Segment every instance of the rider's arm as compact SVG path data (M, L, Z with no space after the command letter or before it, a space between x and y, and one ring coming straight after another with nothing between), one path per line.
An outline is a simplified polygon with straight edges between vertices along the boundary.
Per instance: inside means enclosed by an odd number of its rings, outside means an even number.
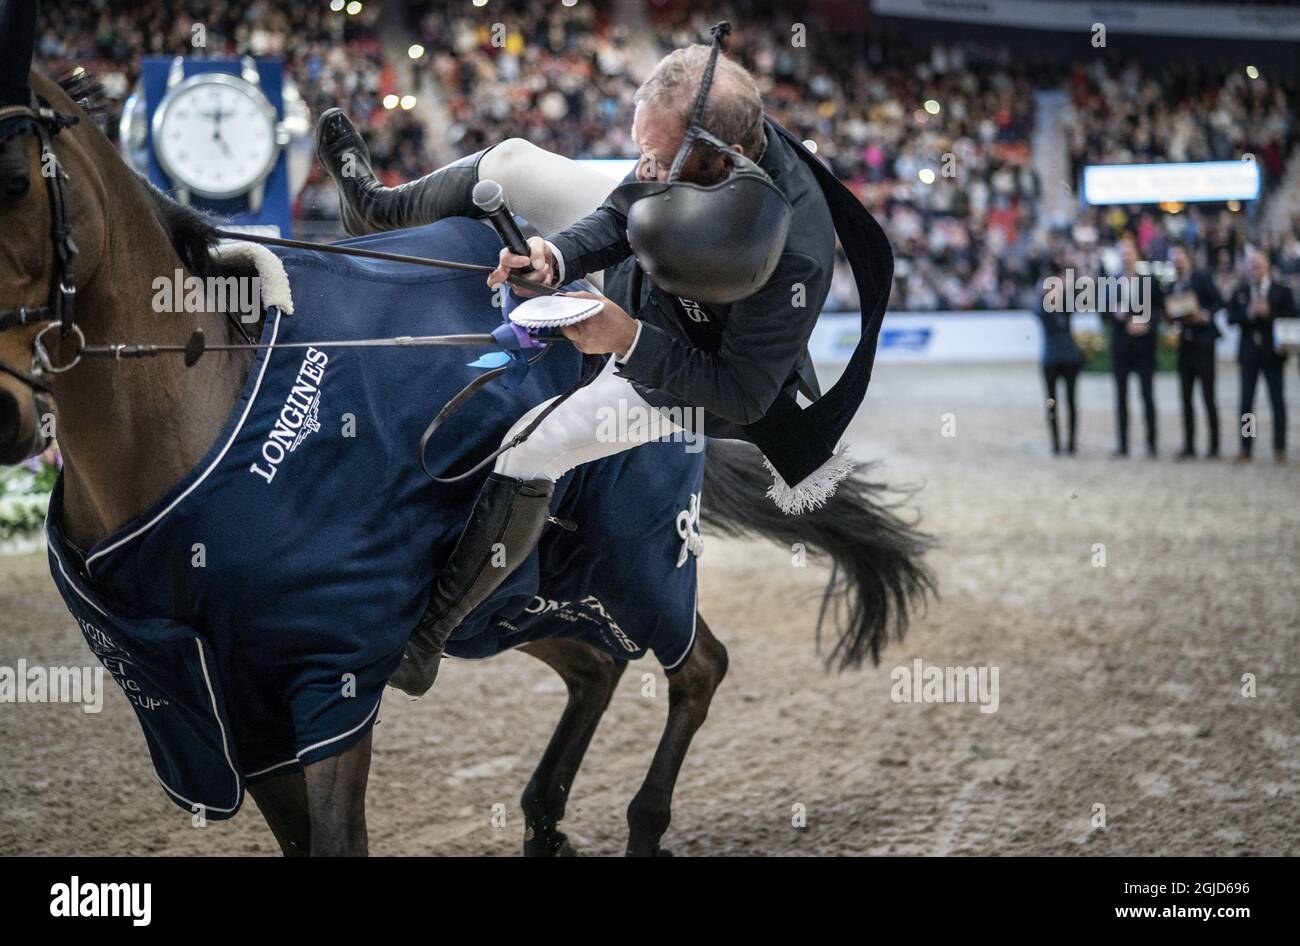
M801 253L784 253L768 283L758 293L731 306L719 350L712 354L679 341L663 330L642 320L639 336L619 374L647 386L667 392L687 404L700 408L722 419L740 425L754 423L764 415L796 369L829 288L829 278L815 260Z
M557 259L560 283L569 282L606 269L626 259L632 253L627 238L627 219L607 199L599 208L564 230L550 236L548 240ZM625 178L624 182L636 181L634 170Z

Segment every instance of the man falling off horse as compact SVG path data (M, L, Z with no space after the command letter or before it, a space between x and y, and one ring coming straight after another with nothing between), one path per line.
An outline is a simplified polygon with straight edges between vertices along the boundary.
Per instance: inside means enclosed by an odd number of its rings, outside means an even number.
M530 258L504 250L489 283L495 286L531 266L529 278L557 286L604 273L602 307L591 317L561 330L586 355L612 355L596 378L553 410L527 440L506 451L496 462L449 562L437 578L426 615L414 631L391 685L417 697L433 684L446 640L534 549L548 520L555 482L573 467L631 448L679 427L649 420L659 408L674 419L700 417L706 436L746 440L760 447L775 475L771 496L792 514L820 504L852 468L838 444L866 389L892 273L892 257L882 232L858 201L791 135L764 115L760 92L747 70L720 54L729 25L717 25L712 46L695 45L667 54L636 93L632 137L642 157L612 195L605 176L518 139L508 140L399 187L382 187L373 175L363 140L337 108L322 115L316 136L321 160L338 185L344 224L353 235L426 224L447 216L478 216L470 192L480 179L500 182L512 209L549 237L529 239ZM840 382L822 398L806 345L830 287L838 233L854 270L863 303L863 341ZM635 419L615 439L597 434L603 407ZM510 440L548 405L530 410L506 436ZM813 403L806 409L795 401L800 392Z

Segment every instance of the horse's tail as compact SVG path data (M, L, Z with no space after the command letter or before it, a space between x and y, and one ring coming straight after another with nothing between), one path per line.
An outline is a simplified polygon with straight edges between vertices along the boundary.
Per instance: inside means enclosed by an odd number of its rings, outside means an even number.
M923 604L936 591L933 573L922 559L935 541L896 513L902 501L888 502L889 487L855 474L843 480L831 498L819 508L797 516L787 515L765 495L773 480L756 448L738 441L708 441L701 511L703 524L731 536L759 535L791 548L801 543L805 550L830 556L833 571L824 593L817 626L817 647L820 654L823 627L829 611L840 627L838 639L826 657L828 667L837 661L840 669L859 666L868 652L875 665L893 627L898 641L902 641L912 607Z

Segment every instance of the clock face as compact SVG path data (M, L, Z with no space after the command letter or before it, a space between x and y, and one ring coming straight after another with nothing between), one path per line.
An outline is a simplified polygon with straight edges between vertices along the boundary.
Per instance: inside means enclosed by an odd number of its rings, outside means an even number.
M174 181L200 195L215 198L225 198L244 193L261 181L274 165L278 152L275 112L257 88L237 77L218 74L192 77L179 85L163 100L153 122L153 146L160 165Z

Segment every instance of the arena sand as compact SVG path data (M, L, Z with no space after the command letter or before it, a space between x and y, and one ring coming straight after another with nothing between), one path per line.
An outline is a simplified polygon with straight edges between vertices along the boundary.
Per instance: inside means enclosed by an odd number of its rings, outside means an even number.
M1275 468L1264 440L1253 467L1171 461L1181 439L1175 378L1158 379L1163 458L1113 461L1111 379L1087 375L1081 382L1081 456L1049 456L1038 375L1033 367L881 367L852 435L856 456L883 459L879 474L891 484L919 486L912 502L943 546L932 557L943 595L874 669L827 675L813 649L813 627L824 569L796 567L787 548L706 538L700 609L731 652L731 669L683 769L666 844L678 854L1270 854L1300 854L1300 407L1294 363L1287 363L1294 462ZM488 662L450 661L432 698L413 704L389 691L376 732L369 802L370 843L374 854L517 854L523 835L518 798L566 700L560 680L535 659L513 652ZM153 780L141 733L120 691L113 686L101 715L62 705L0 705L0 854L273 854L278 850L250 798L235 821L194 829ZM564 828L583 854L619 855L625 840L624 812L649 763L667 710L668 687L650 659L630 667L598 732L572 793ZM47 576L43 555L0 559L0 663L85 664L91 657ZM999 710L983 715L975 704L894 703L889 672L917 658L929 665L999 667ZM1237 408L1235 371L1220 370L1224 422ZM1254 698L1241 695L1246 673L1256 681ZM644 674L655 678L657 696L647 699ZM1105 545L1106 566L1095 567L1096 545ZM806 827L792 826L796 810L806 811ZM1224 452L1236 449L1230 424Z

